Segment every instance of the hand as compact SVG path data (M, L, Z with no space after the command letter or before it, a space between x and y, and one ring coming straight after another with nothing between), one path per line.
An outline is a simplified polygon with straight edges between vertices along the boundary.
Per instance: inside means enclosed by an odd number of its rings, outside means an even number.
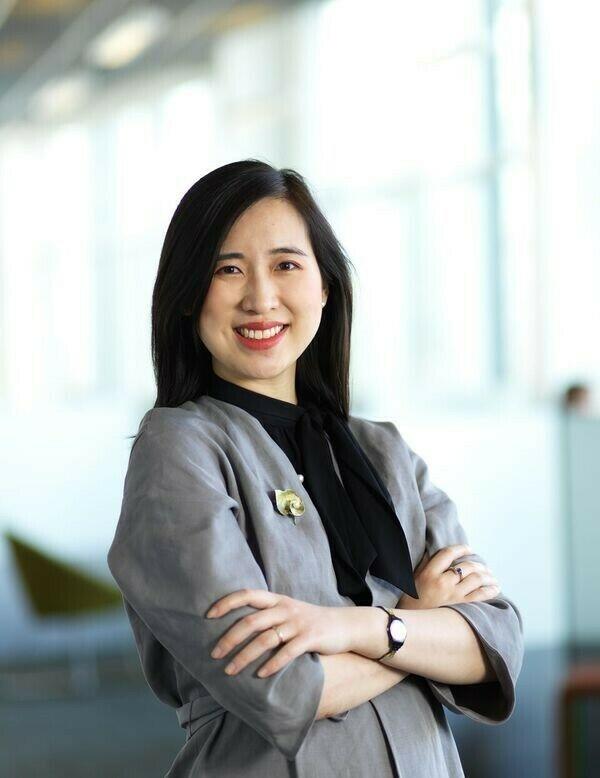
M451 545L440 550L430 558L426 551L415 571L415 582L419 599L414 598L404 593L397 604L397 608L418 609L436 608L442 605L486 600L498 594L500 590L497 580L486 566L480 562L474 561L461 562L460 566L463 572L462 582L456 573L448 569L457 558L472 553L472 549L466 545Z
M245 616L235 623L219 640L211 653L212 658L220 658L228 654L232 649L251 635L257 633L257 637L246 645L225 669L231 675L235 674L263 653L279 646L280 640L276 631L270 628L277 626L285 639L280 650L258 670L259 677L266 677L279 670L299 655L312 651L324 654L336 654L351 650L352 623L350 616L353 609L348 607L329 607L319 606L262 589L241 589L227 595L216 602L206 614L208 618L219 617L233 609L248 605L260 609Z

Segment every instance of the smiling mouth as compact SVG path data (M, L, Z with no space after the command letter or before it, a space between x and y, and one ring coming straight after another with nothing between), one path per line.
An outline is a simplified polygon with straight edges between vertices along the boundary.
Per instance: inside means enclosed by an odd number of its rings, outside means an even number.
M249 337L244 335L243 330L247 328L234 328L235 331L242 337L249 341L256 342L268 342L275 339L289 327L289 325L285 324L272 335L266 338L263 334L259 337ZM259 330L254 332L263 332Z
M266 353L277 347L285 337L289 325L284 325L280 330L270 337L248 337L239 332L238 328L233 328L238 340L238 342L243 349L253 352L262 352Z

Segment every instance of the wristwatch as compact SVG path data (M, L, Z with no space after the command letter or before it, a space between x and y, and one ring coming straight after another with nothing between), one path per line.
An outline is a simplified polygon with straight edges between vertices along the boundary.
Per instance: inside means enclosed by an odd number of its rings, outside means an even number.
M378 658L378 661L393 655L402 647L405 641L407 633L406 625L403 619L394 615L393 612L380 605L374 606L380 608L388 614L387 635L388 633L389 650L383 656Z

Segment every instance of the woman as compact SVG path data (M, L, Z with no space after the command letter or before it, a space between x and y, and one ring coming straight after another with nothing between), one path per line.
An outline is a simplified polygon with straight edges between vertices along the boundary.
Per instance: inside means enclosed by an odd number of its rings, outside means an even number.
M512 712L523 653L521 617L481 558L468 547L453 501L430 481L426 464L405 442L394 424L349 415L349 370L352 299L348 260L300 175L252 159L221 166L196 182L179 203L166 234L153 295L152 341L157 389L156 405L144 415L132 446L118 525L108 556L109 567L122 592L147 682L160 700L174 708L187 736L167 775L230 778L274 776L437 777L464 775L443 706L489 724L505 721Z

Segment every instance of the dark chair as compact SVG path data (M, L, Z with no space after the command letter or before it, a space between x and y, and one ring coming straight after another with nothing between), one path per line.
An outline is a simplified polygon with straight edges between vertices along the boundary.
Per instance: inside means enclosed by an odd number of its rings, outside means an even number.
M585 743L582 742L582 727L578 721L577 714L580 707L579 703L585 699L594 698L600 698L600 661L583 661L571 666L561 686L559 708L560 731L559 736L560 766L560 778L588 778L580 768L584 753Z

